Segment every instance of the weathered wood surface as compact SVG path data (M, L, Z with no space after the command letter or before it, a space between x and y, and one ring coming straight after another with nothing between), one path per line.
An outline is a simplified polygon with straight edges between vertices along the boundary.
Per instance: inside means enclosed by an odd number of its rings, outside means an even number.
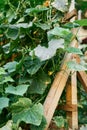
M67 105L59 105L57 108L57 110L64 110L69 112L73 112L77 111L77 105L69 104L65 104Z
M77 73L76 72L72 72L71 78L71 82L72 92L71 91L72 96L71 94L72 97L71 102L72 100L72 104L77 105L78 104L77 99ZM72 112L72 128L73 130L76 129L78 130L78 110L74 112Z
M77 103L78 105L77 100L77 77L76 72L72 72L71 77L71 83L67 85L66 90L66 101L67 105L75 105L75 111L74 111L69 112L68 110L67 114L67 118L69 123L69 127L73 129L74 130L74 129L78 129L78 114Z
M59 101L61 95L63 91L65 86L70 73L70 71L67 67L66 65L67 61L69 61L71 58L72 54L66 54L63 61L60 72L58 72L51 87L49 92L44 103L44 115L47 121L47 125L45 130L47 130L48 127L50 123L54 113ZM75 40L73 40L71 44L71 46L76 47L77 45L77 41Z
M58 105L59 100L66 84L68 78L70 73L70 71L67 67L66 65L67 61L69 61L71 58L72 54L66 54L64 58L63 63L61 67L60 72L58 72L55 78L48 94L44 103L44 115L47 121L47 124L45 130L49 129L48 128L54 113L56 108ZM71 3L71 5L69 11L70 12L75 9L75 0L73 0ZM75 39L71 42L71 46L73 47L77 47L78 45L77 40ZM74 17L70 20L73 21L75 20L75 17Z
M86 72L82 71L79 71L78 74L78 78L82 84L85 91L87 92L87 76Z

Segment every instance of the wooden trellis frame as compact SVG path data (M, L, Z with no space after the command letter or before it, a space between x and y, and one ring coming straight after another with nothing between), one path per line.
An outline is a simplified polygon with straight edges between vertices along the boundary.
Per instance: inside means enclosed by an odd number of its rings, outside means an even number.
M78 129L78 117L77 100L77 75L82 84L86 92L87 92L87 74L84 72L83 71L79 72L72 72L68 69L66 65L67 61L72 60L70 59L74 56L71 54L65 54L65 56L61 67L60 72L57 73L54 80L52 85L50 89L48 94L44 103L44 115L47 121L47 124L45 130L47 130L49 126L52 119L53 115L55 111L58 106L58 103L60 99L62 93L66 85L66 105L62 107L60 107L67 111L67 115L69 124L69 128L70 126L71 130L75 130ZM71 42L71 46L74 47L78 47L78 43L76 39L75 39ZM71 12L74 8L75 10L75 6L74 2L76 1L72 0L71 6L69 12ZM68 78L70 74L71 72L71 82L68 82ZM75 20L75 18L74 16L71 20L71 21ZM66 84L67 82L67 86Z

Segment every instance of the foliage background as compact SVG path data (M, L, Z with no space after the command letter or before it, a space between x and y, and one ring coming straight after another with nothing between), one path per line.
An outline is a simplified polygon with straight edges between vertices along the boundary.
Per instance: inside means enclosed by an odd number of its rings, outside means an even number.
M62 0L56 1L44 0L13 0L15 1L9 0L2 0L0 3L0 124L1 130L8 127L14 130L28 129L33 130L44 130L46 122L43 112L43 104L52 83L56 73L60 70L60 66L62 62L65 52L74 53L82 55L82 51L78 49L68 47L72 39L73 35L71 32L71 28L80 26L84 25L82 20L79 25L77 21L77 23L73 23L67 24L66 21L62 22L62 17L63 19L65 13L67 12L71 1L69 1L66 5L66 1ZM78 101L79 115L79 124L87 124L86 112L87 108L87 95L84 91L81 85L78 80L78 97L79 103ZM67 127L66 113L62 111L55 112L53 120L59 128L63 126ZM86 9L86 1L79 0L81 1L76 1L76 6L77 10L82 9L84 13ZM87 70L87 66L79 65L81 66L77 66L77 70ZM64 92L60 101L60 105L65 103L65 92ZM75 65L70 64L70 68L75 70ZM58 3L59 7L56 7L57 1ZM84 24L87 25L87 22Z

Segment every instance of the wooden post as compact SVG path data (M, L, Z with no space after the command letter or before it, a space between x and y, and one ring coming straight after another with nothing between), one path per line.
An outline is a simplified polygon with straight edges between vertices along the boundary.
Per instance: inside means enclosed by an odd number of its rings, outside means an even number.
M78 78L82 84L85 91L87 92L87 76L86 72L82 71L79 71L78 74Z
M72 104L78 105L76 104L78 104L77 99L77 73L72 71L71 80L72 94ZM72 112L72 128L73 130L78 129L78 109L76 112Z
M67 67L66 64L68 60L69 62L70 58L71 60L72 54L66 54L63 61L60 72L58 72L56 76L49 92L44 103L44 115L47 121L47 125L45 130L47 130L48 127L50 123L54 113L59 101L61 95L63 91L67 81L68 77L70 73L70 71ZM75 40L73 40L71 44L71 46L76 47L77 47L77 41Z
M78 116L77 103L77 85L76 72L72 72L71 77L71 83L68 83L66 90L66 104L69 105L74 105L76 109L74 110L76 111L70 111L72 112L68 111L67 113L67 117L69 125L69 127L73 130L79 129L78 128Z
M71 101L72 97L71 92L71 83L68 82L66 88L66 105L71 105ZM70 128L72 128L72 111L67 111L67 117L68 123Z
M66 65L67 61L69 61L71 58L72 54L66 54L64 59L63 62L62 66L61 67L60 72L58 72L51 87L49 92L44 103L44 115L47 121L47 124L45 130L49 129L48 128L54 113L57 106L60 98L65 86L70 73L70 71L67 67ZM71 46L73 47L77 47L78 45L77 41L75 38L72 42L71 40ZM69 12L73 10L74 8L75 10L75 0L72 0L71 5L69 11ZM75 19L75 17L71 19L73 20L72 21L76 20Z

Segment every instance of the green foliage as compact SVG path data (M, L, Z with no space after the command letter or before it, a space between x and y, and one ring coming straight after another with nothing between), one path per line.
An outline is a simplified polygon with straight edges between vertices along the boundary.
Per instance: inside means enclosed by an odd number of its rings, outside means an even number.
M16 68L17 62L15 61L11 62L8 62L8 63L4 65L4 69L8 71L10 73L14 72L15 70L16 72Z
M68 126L67 121L66 119L65 119L61 116L55 116L53 119L54 123L55 121L56 126L58 126L58 128L66 128L66 126ZM66 125L66 124L67 124L67 125Z
M87 70L87 65L84 66L84 65L80 63L81 64L74 62L76 61L71 61L67 62L67 65L70 70L79 71L83 71Z
M31 84L29 88L29 93L32 93L43 94L45 90L46 89L48 84L51 82L49 76L43 72L39 71L41 72L37 73L37 77L36 74L31 82Z
M55 0L50 1L40 0L0 0L0 129L10 129L19 130L26 129L27 126L31 130L44 130L46 124L46 120L44 116L43 109L43 104L54 78L56 73L60 70L61 63L64 56L65 52L69 53L73 53L82 56L83 54L81 50L69 46L70 42L76 37L71 33L71 29L82 26L87 26L87 20L85 19L81 20L77 20L74 22L63 24L62 19L68 8L67 3L63 0ZM81 64L77 64L76 62L71 61L66 63L69 69L79 71L87 70L87 64L81 60ZM58 127L63 127L67 124L65 118L56 116L54 121ZM82 118L81 113L82 110L80 108L80 114L79 118ZM63 97L63 101L66 99ZM86 106L83 103L82 106ZM79 4L79 2L76 3ZM81 0L80 3L81 5Z
M19 85L15 87L13 86L9 86L5 89L5 93L10 93L11 94L23 96L23 95L27 90L29 86L30 85L23 84L25 85Z
M43 108L41 104L39 103L40 104L35 104L33 105L30 99L26 98L19 98L19 101L15 103L11 106L12 114L12 118L15 123L23 121L27 123L29 123L37 126L40 125L42 118L43 112Z
M0 114L2 110L2 109L9 106L9 98L3 97L1 97L0 100Z
M45 118L44 117L43 115L42 120L42 121L40 125L38 126L31 125L30 129L31 127L31 130L44 130L47 123Z
M81 26L87 26L87 19L83 19L81 20L77 20L74 22Z
M65 49L67 50L66 51L69 53L72 53L82 55L84 54L82 52L79 48L69 47Z

